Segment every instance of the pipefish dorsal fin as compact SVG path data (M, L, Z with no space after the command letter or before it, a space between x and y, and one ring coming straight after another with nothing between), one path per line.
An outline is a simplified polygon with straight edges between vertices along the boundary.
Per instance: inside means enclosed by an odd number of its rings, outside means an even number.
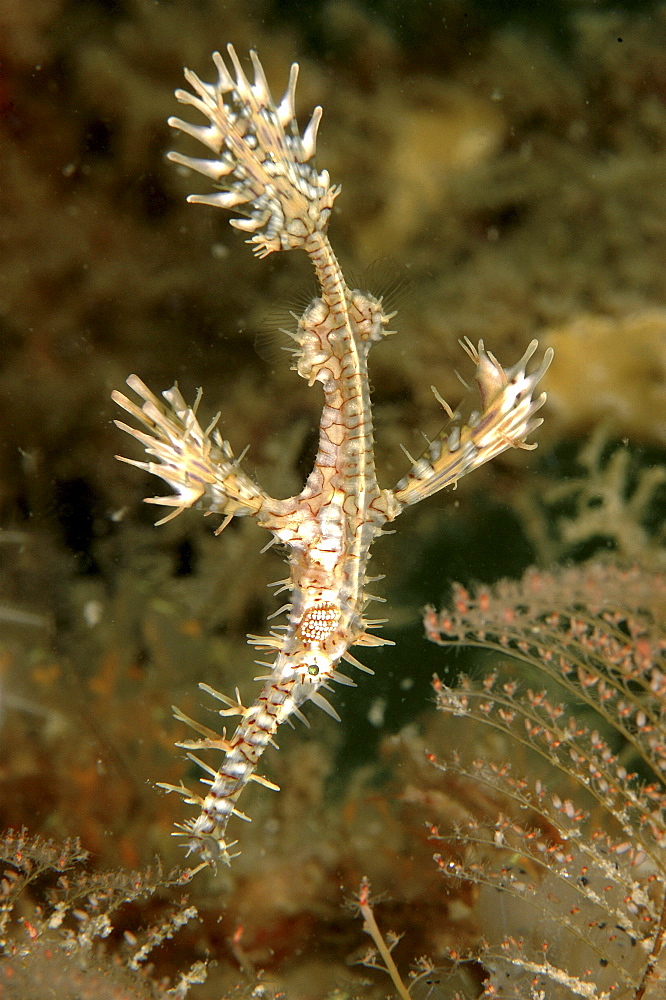
M381 302L384 313L391 315L405 306L413 295L414 286L409 271L409 267L389 256L379 256L360 272L351 271L350 287L371 293L374 298Z
M280 369L283 365L290 366L290 351L295 346L291 336L297 332L299 319L317 295L318 287L312 280L307 287L291 298L287 303L271 306L264 315L254 336L253 346L259 357L273 369Z

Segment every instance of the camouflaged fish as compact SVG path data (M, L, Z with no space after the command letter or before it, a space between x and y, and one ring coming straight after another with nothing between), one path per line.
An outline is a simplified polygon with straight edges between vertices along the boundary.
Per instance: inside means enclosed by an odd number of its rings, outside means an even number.
M180 826L188 850L211 867L234 856L226 828L232 815L247 819L236 806L244 786L251 780L276 787L255 772L260 758L283 721L302 714L302 706L309 701L338 717L324 695L334 682L354 684L339 668L342 661L364 670L351 648L385 643L374 631L382 622L364 617L368 600L366 569L372 542L407 506L432 495L511 447L532 448L525 439L543 421L535 416L546 396L532 397L552 358L551 350L529 375L526 368L538 345L533 340L518 363L505 369L482 344L461 343L476 369L479 406L466 420L437 396L450 418L447 426L394 489L381 489L374 466L372 412L366 360L371 346L392 333L382 299L348 287L326 235L332 207L340 191L315 164L316 135L323 111L317 107L302 135L297 126L294 106L298 64L292 66L284 98L275 104L256 53L250 53L254 79L250 83L231 44L227 47L231 70L218 52L212 56L219 76L214 84L203 83L191 70L184 71L191 91L177 90L177 100L201 113L206 123L197 125L172 117L168 124L206 146L205 159L170 153L168 158L212 180L214 193L189 196L189 201L239 213L230 224L245 233L258 258L276 251L301 249L310 256L321 291L305 310L294 333L294 370L310 384L320 383L324 394L316 462L300 495L281 500L272 498L243 471L229 444L212 425L203 430L197 418L197 404L188 408L176 386L157 399L135 374L127 382L142 402L138 405L116 391L113 399L134 417L143 430L116 422L143 445L150 460L121 459L162 478L174 490L173 496L151 498L147 501L174 508L164 521L191 507L224 516L223 528L233 516L250 516L289 550L289 577L281 583L289 595L285 624L274 627L267 636L248 636L250 643L269 654L262 689L250 708L202 683L201 688L223 705L218 714L241 717L233 735L220 734L177 712L201 737L178 744L191 751L220 750L224 757L217 770L190 753L205 773L206 794L200 795L182 786L162 785L183 795L200 813Z

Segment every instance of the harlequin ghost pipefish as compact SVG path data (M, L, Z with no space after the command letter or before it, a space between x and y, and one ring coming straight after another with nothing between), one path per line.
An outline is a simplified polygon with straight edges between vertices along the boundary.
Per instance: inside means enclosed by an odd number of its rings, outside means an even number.
M230 445L212 424L204 430L196 417L199 398L188 408L176 386L156 398L135 374L126 381L141 401L138 405L117 391L112 398L144 428L116 423L144 446L149 460L120 459L160 477L174 490L173 495L148 498L148 502L174 508L159 524L190 508L224 516L219 532L236 516L250 516L288 549L289 577L281 583L291 597L281 610L288 619L265 636L249 635L248 642L269 654L262 689L250 708L202 683L201 688L223 705L218 715L241 718L232 736L212 730L176 711L201 737L177 744L190 751L219 750L224 757L217 771L192 753L188 754L203 769L208 792L202 796L182 786L161 785L199 808L199 815L178 827L189 853L198 854L203 864L229 863L235 843L226 838L230 816L248 819L237 807L239 796L250 779L276 788L255 769L282 722L301 713L308 701L339 717L324 695L334 682L354 685L338 668L342 661L365 670L350 648L387 643L374 632L382 622L364 617L368 600L366 569L372 542L407 507L441 490L509 448L534 448L525 438L543 422L535 416L546 396L532 397L552 358L550 349L530 374L526 369L538 346L534 339L518 362L505 369L480 340L476 348L467 338L460 344L476 368L479 407L465 420L438 396L449 418L446 427L393 490L380 488L376 480L367 357L371 346L392 333L382 299L347 285L326 234L332 207L340 191L315 164L316 137L323 110L317 107L302 135L295 120L295 91L299 65L292 65L286 92L276 105L256 52L250 52L254 78L250 83L232 45L227 46L230 68L219 53L212 55L219 78L209 85L188 69L184 73L191 90L176 90L177 100L203 114L205 125L170 117L169 126L197 140L209 151L204 159L169 152L169 159L212 180L214 193L189 196L188 201L241 213L230 224L245 233L259 259L278 251L303 249L313 264L321 293L305 309L294 332L293 369L311 385L320 383L324 396L317 452L313 468L300 495L281 500L271 497L244 472Z

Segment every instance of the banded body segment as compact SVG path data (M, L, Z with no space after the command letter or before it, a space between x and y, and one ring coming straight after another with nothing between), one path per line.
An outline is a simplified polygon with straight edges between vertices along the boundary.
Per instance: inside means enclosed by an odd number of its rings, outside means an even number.
M367 344L362 341L348 313L335 315L321 298L304 315L303 350L298 363L298 371L311 382L318 381L324 389L324 401L320 423L319 444L313 470L301 497L314 512L318 506L330 502L336 490L343 494L342 507L347 496L354 495L356 511L363 511L378 492L373 456L373 432L367 366Z
M381 303L357 291L349 292L344 285L344 303L334 308L323 282L339 284L332 266L324 274L317 269L323 293L305 312L299 325L301 351L297 365L299 374L322 385L324 394L317 453L312 471L297 501L298 509L310 511L314 519L303 526L312 533L306 543L302 533L289 539L294 551L290 564L295 593L307 595L305 602L337 602L341 608L342 628L347 631L348 646L363 632L362 614L366 568L372 541L391 513L376 479L371 401L366 359L371 345L381 337L388 320L381 311Z
M270 782L256 776L256 768L266 747L271 743L280 723L297 709L293 694L298 687L298 675L276 677L266 684L251 708L245 709L211 688L207 692L232 707L220 711L221 717L239 713L245 717L226 744L225 758L221 766L215 771L196 758L192 758L212 777L200 779L210 787L206 796L198 796L186 789L162 784L165 791L177 791L200 808L198 816L178 826L178 834L185 838L187 854L197 853L204 864L214 867L220 862L228 864L233 856L230 852L235 843L228 840L226 834L227 825L233 815L248 820L236 807L238 799L246 785L253 779L270 786ZM208 749L209 741L187 741L186 745L195 749Z
M230 739L211 740L209 730L205 730L203 740L179 743L189 749L222 749L226 757L216 771L193 755L189 756L212 777L200 779L210 787L206 796L199 796L185 788L162 784L165 791L182 794L188 802L199 806L199 816L178 826L179 835L185 837L187 853L197 853L204 864L214 867L220 862L228 864L233 856L229 851L236 844L227 839L227 826L232 816L248 820L237 808L237 802L245 786L252 780L274 787L255 772L265 748L272 744L279 725L294 715L302 719L301 706L311 701L339 721L339 717L320 690L330 690L331 681L353 685L349 678L335 671L335 665L349 646L349 638L340 630L339 609L333 606L320 604L302 614L299 628L292 629L285 639L249 637L256 646L267 648L281 647L259 695L251 707L245 709L238 701L228 698L206 685L201 686L228 707L218 713L224 717L239 714L243 717ZM180 713L179 717L199 731L203 728Z

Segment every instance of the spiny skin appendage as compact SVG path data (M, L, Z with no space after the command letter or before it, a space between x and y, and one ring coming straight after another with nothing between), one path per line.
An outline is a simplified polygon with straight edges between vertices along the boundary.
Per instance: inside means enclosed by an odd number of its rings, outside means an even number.
M175 715L199 736L179 744L203 771L207 794L198 796L183 785L161 785L200 809L197 817L179 826L189 854L197 853L205 865L230 862L235 843L226 839L230 817L248 818L237 809L237 800L250 779L275 789L275 785L255 772L265 748L274 744L278 726L293 716L304 719L302 708L308 701L339 718L325 696L333 683L354 684L338 667L341 661L371 673L350 651L353 646L379 646L388 642L373 632L383 621L365 619L364 608L369 601L367 567L371 544L407 505L431 495L507 449L531 447L524 442L541 421L535 417L546 397L531 398L551 359L551 351L529 375L525 367L536 349L535 340L518 363L506 370L483 345L462 344L474 365L481 406L465 421L439 397L451 423L394 490L380 489L376 477L367 357L371 345L392 334L380 298L348 288L326 235L332 204L340 189L331 186L327 171L317 172L314 156L321 109L317 108L302 136L296 126L294 106L297 65L293 66L282 102L274 104L258 57L251 53L255 82L249 83L232 46L228 49L232 72L216 52L217 82L208 85L186 70L192 92L177 91L178 100L204 114L205 126L170 118L170 125L207 146L214 156L203 160L171 152L170 159L207 177L221 188L214 194L191 196L189 200L227 209L238 208L245 218L231 220L235 227L251 234L249 241L259 257L275 251L300 248L310 256L321 292L304 311L295 334L294 370L310 384L320 383L324 397L315 463L301 494L281 501L267 495L244 471L213 423L204 430L196 417L199 400L189 409L176 386L163 394L164 404L134 375L127 382L140 399L139 406L119 392L112 397L143 429L117 424L142 444L151 460L120 459L162 478L174 492L148 501L174 508L164 521L190 507L224 515L223 528L233 516L251 516L289 550L289 578L278 582L279 591L289 590L286 625L275 626L268 636L248 636L249 643L275 657L259 663L267 670L258 699L249 707L203 683L200 687L221 704L220 718L240 717L233 735L220 734L175 710ZM225 755L217 770L190 751L216 750Z

